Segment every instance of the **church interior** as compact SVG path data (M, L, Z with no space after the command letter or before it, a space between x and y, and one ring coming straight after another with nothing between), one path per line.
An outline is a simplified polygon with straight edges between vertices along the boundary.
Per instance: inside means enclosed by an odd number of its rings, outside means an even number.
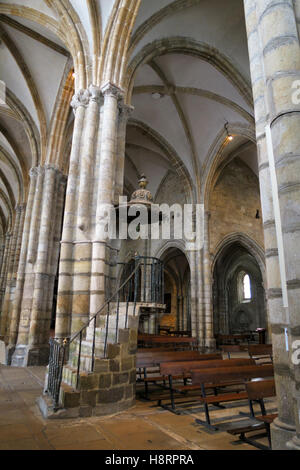
M0 1L0 450L250 450L300 450L300 92L300 0L14 0ZM110 232L111 221L118 221Z

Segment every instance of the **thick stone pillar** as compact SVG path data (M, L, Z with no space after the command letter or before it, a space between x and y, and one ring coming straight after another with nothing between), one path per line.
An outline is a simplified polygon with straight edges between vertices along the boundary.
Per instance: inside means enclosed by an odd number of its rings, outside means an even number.
M73 271L76 264L76 255L74 245L76 238L76 225L77 219L76 214L78 194L78 183L80 172L80 160L83 149L83 139L85 127L85 123L86 109L89 103L89 90L81 90L73 96L71 104L75 114L73 136L66 196L60 259L56 319L55 335L59 339L63 339L70 335L73 309ZM79 248L78 257L87 260L87 257L83 252L82 257Z
M259 148L260 180L264 222L268 285L268 298L274 354L275 375L279 409L279 416L272 426L272 449L300 448L300 431L299 420L300 398L300 381L299 372L291 360L292 343L300 338L299 296L300 292L300 254L299 250L300 236L300 157L299 153L300 143L300 106L292 101L293 82L300 79L300 52L294 2L287 0L276 2L269 0L244 0L256 119L256 130ZM268 156L265 131L266 124L270 124L277 180L276 196L279 200L282 234L275 230L275 220L272 206L277 203L272 197ZM288 309L283 308L281 287L285 289L285 285L281 285L278 264L278 251L281 235L283 240L288 299ZM288 334L289 351L286 347L286 330Z
M101 135L101 152L96 213L96 219L95 236L93 241L92 256L91 296L90 311L91 315L95 314L104 303L106 299L105 293L106 289L105 280L109 275L109 268L108 261L110 257L110 245L107 244L108 240L103 237L103 229L106 222L105 219L106 209L109 210L114 200L114 190L116 163L116 154L118 146L118 131L119 111L118 104L123 95L121 90L112 84L108 83L102 89L104 99ZM121 148L125 149L125 143L119 144L119 153Z
M37 168L32 168L30 171L30 184L23 228L22 237L20 241L20 251L17 275L16 280L16 287L12 305L12 312L10 325L9 342L9 356L8 360L10 363L10 353L14 351L17 339L19 325L21 308L25 278L27 254L30 231L31 216L33 207L37 180Z
M13 311L10 333L11 350L15 349L12 358L12 366L20 366L46 364L48 360L50 327L54 284L58 261L57 238L59 241L62 215L62 199L64 195L66 179L59 170L50 166L44 166L32 171L32 178L25 223L22 243L25 247L21 251L17 286Z
M1 327L0 336L4 337L4 342L7 344L9 340L9 332L12 309L12 300L16 286L16 282L17 272L20 254L20 245L21 245L26 205L24 204L20 204L16 206L15 219L12 235L11 246L9 257L7 260L7 273L5 291L4 299L2 304Z
M101 89L90 85L89 90L82 90L73 97L72 104L75 109L75 120L66 203L60 262L56 325L55 337L62 339L76 332L101 308L109 294L110 283L112 272L111 265L114 261L116 249L102 232L107 220L104 208L111 208L114 200L115 181L117 170L117 162L125 148L125 133L126 123L119 121L119 104L122 97L122 90L109 83ZM89 340L89 329L85 338Z

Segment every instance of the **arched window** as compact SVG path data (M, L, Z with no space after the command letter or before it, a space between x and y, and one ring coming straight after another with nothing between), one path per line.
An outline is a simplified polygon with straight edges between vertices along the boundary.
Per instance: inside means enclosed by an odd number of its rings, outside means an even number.
M247 274L245 274L243 278L243 299L244 301L251 300L252 296L251 291L251 283L250 276Z
M242 303L246 302L250 302L252 298L251 285L251 280L249 274L246 273L248 272L242 271L238 274L237 281L237 286L239 302Z

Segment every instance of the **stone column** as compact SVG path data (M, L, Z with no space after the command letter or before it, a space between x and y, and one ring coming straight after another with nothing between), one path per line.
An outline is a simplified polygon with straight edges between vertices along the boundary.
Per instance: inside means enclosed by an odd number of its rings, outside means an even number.
M124 179L125 152L126 140L126 133L127 123L130 116L133 111L133 107L124 104L120 104L119 109L119 117L117 137L117 144L115 164L115 175L114 179L115 183L114 188L114 200L115 204L119 204L119 197L123 195Z
M17 287L13 309L10 336L11 348L13 352L12 359L12 366L40 365L48 362L49 347L48 343L50 330L51 310L53 295L54 280L57 268L58 258L58 253L53 250L54 240L61 226L62 214L57 212L58 201L64 193L65 179L59 170L50 166L44 166L31 172L32 177L25 222L20 259Z
M8 265L5 289L5 294L2 307L1 330L0 336L4 336L5 343L7 344L9 339L9 327L11 319L12 299L16 285L16 277L18 266L20 250L20 244L21 244L24 221L25 209L25 204L16 205L15 220L12 235L10 254L6 264Z
M30 171L30 184L26 210L24 223L23 227L23 231L20 237L20 251L18 268L16 282L16 288L12 304L12 312L10 325L8 362L10 362L10 355L14 350L17 339L22 301L25 278L25 274L27 255L27 251L30 232L30 224L37 179L37 168L32 168Z
M67 186L64 217L60 259L56 319L55 335L59 340L69 336L71 332L71 325L73 309L73 271L76 260L73 248L76 237L76 213L78 194L78 182L80 171L80 161L83 145L83 139L85 124L86 109L89 103L89 90L81 90L73 96L71 104L75 115L72 145Z
M12 234L11 232L7 232L5 236L5 244L3 254L3 259L1 268L0 281L0 307L2 311L2 306L4 298L8 268L8 261L9 259L11 242Z
M107 259L110 257L109 252L108 239L104 237L103 230L106 220L105 212L111 210L114 194L115 161L116 157L118 122L118 103L122 96L122 92L119 88L112 84L108 83L102 89L104 100L101 135L101 151L97 200L96 215L95 237L93 241L92 256L91 294L90 305L90 314L94 315L105 302L105 276L108 274L107 269Z
M204 336L204 343L205 347L210 349L214 349L216 345L214 337L213 326L213 317L212 294L212 285L211 264L209 236L209 226L210 212L206 211L205 213L204 228L204 234L203 257L203 280L204 302L204 316L203 320Z
M91 189L92 175L94 170L97 133L99 125L100 109L99 110L101 94L100 88L91 85L89 88L89 103L85 115L85 126L84 141L82 149L82 154L80 160L80 174L78 199L77 218L77 223L78 227L81 231L86 232L90 225L90 216L92 205L92 187Z
M191 332L193 337L195 334L195 328L197 311L197 307L196 284L195 259L194 253L192 252L189 257L190 266L191 284ZM176 307L177 309L177 319L178 317L178 307Z
M287 0L275 3L269 0L244 0L252 80L255 108L256 125L259 153L261 196L263 209L268 283L268 298L274 354L275 375L279 409L279 416L272 426L272 444L274 449L300 448L300 431L299 420L300 398L299 390L300 381L299 372L291 361L291 349L294 340L300 340L299 298L300 290L300 254L299 250L300 236L300 157L299 153L300 141L300 124L299 105L292 102L293 82L300 79L300 56L299 41L293 1ZM288 294L288 312L283 308L280 275L278 267L278 240L276 236L269 172L268 154L264 129L267 122L270 124L273 143L282 229ZM289 351L286 350L285 328L289 333Z

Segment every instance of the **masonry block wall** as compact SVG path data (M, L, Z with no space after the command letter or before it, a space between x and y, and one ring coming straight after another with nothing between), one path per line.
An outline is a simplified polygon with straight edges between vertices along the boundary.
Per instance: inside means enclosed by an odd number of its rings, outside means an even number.
M261 213L261 207L259 186L259 182L257 177L249 167L241 160L236 158L223 170L211 194L209 210L211 215L210 220L210 249L211 253L215 253L216 248L221 241L229 234L234 233L244 233L256 241L260 246L264 247L264 237L262 223L262 219L256 219L257 210Z
M138 317L129 317L129 328L119 330L119 339L117 344L108 344L107 355L107 359L95 358L94 372L80 372L78 387L76 389L77 369L68 364L64 367L63 374L63 380L60 392L60 409L57 413L53 413L50 404L48 409L45 403L45 397L40 397L38 401L44 416L53 419L77 417L85 417L111 415L126 410L135 405L136 365L137 337Z

